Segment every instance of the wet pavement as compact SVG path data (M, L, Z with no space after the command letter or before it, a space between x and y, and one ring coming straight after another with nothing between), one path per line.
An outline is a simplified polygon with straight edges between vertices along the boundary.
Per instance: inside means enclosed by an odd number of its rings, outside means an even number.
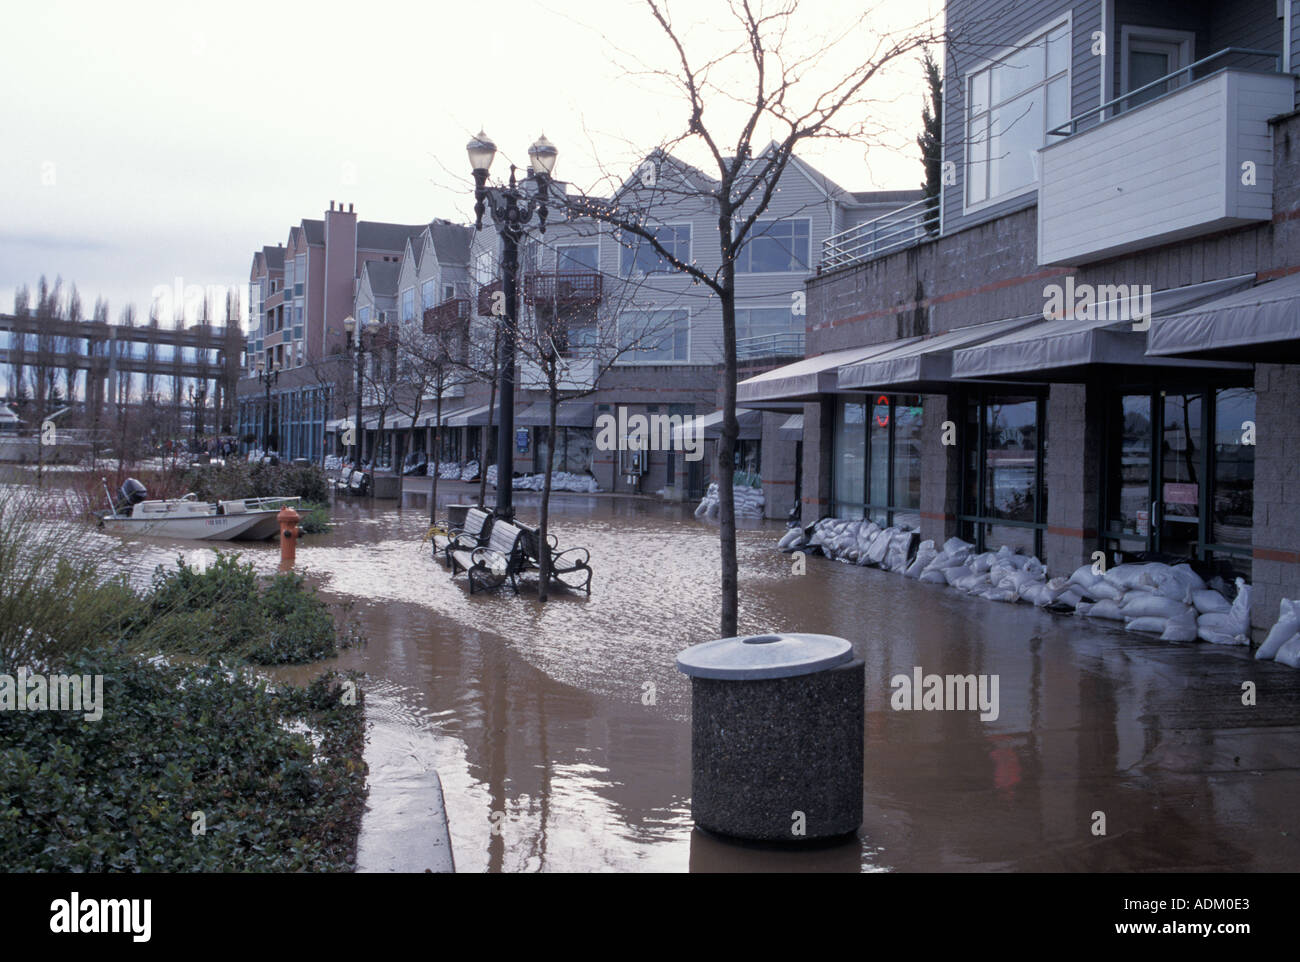
M418 796L432 771L441 777L457 871L463 871L1300 870L1300 672L1207 644L1164 644L1030 606L998 604L883 572L810 558L803 577L773 547L784 526L756 521L739 533L741 631L799 630L844 636L866 662L865 818L858 840L812 852L741 847L693 831L690 818L689 681L673 668L678 650L717 635L717 527L693 519L689 506L575 495L556 496L551 524L562 546L587 545L595 572L592 596L557 595L543 607L531 591L473 595L429 556L425 496L412 495L407 506L340 503L335 531L300 542L299 565L332 598L352 601L370 644L342 654L336 666L367 672L372 797L362 836L398 838L428 816ZM928 674L997 674L1000 714L989 722L970 711L894 711L889 679L918 667ZM199 547L140 539L125 548L137 572ZM238 546L264 570L274 570L279 551L273 543ZM515 494L522 519L536 519L536 495ZM1256 706L1242 705L1242 682L1256 685ZM440 488L440 502L463 498L465 488ZM1106 834L1093 834L1103 812Z

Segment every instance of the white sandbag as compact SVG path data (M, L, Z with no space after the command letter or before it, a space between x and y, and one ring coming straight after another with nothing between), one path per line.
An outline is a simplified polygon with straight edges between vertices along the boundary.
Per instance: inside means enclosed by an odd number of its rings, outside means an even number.
M883 561L889 549L893 537L897 529L885 528L876 538L868 551L868 563L878 565Z
M696 518L700 518L704 516L708 510L709 502L707 498L701 500L701 501L695 510L694 515Z
M1046 565L1036 557L1029 557L1026 561L1023 569L1037 577L1046 578Z
M996 588L989 588L987 591L980 592L980 596L988 600L1009 603L1013 603L1019 600L1018 592L1012 589Z
M955 553L962 549L969 551L973 549L973 545L957 537L952 537L945 542L942 550L951 554Z
M906 568L913 536L913 532L900 530L892 537L885 556L882 562L882 567L890 571L899 571Z
M1070 583L1078 586L1081 588L1086 588L1094 584L1102 579L1100 575L1094 572L1092 564L1084 564L1077 568L1068 579Z
M1200 626L1198 621L1198 637L1205 641L1216 644L1229 645L1248 645L1248 639L1241 635L1222 632L1206 627Z
M1193 591L1198 590L1202 590L1207 587L1206 582L1192 569L1190 565L1184 563L1173 567L1173 574L1188 585Z
M1127 619L1125 623L1126 630L1137 632L1148 632L1161 634L1167 629L1170 619L1166 617L1146 616L1135 618Z
M1134 591L1126 594L1120 606L1127 618L1154 617L1170 618L1182 615L1191 609L1185 604L1157 593Z
M1172 642L1188 642L1195 641L1197 637L1197 626L1195 610L1189 607L1182 614L1169 618L1160 640Z
M1280 648L1276 654L1274 659L1276 663L1285 665L1294 668L1300 668L1300 636L1289 641Z
M1083 597L1081 591L1075 586L1071 586L1057 598L1056 603L1067 607L1074 608L1083 601Z
M1283 646L1300 633L1300 602L1282 598L1279 607L1279 618L1256 653L1255 658L1261 660L1273 659Z
M926 566L936 557L938 553L935 548L933 540L925 540L918 545L916 557L903 573L905 577L918 579L925 570Z
M1205 614L1216 612L1228 612L1231 608L1231 604L1225 596L1215 590L1207 588L1192 591L1192 603L1198 613Z
M1107 570L1103 577L1106 582L1125 591L1134 590L1154 590L1155 585L1148 573L1149 564L1122 564Z
M956 587L956 583L962 579L970 576L970 570L964 566L953 566L942 570L946 582L951 586Z
M986 574L991 568L995 561L996 557L995 553L991 552L985 552L985 553L975 556L970 563L969 567L973 573L977 573Z
M1127 592L1123 589L1107 582L1103 579L1099 579L1091 585L1082 588L1082 594L1096 601L1108 600L1119 602Z
M1237 596L1228 612L1213 612L1198 616L1198 636L1213 643L1244 645L1249 645L1251 588L1239 577L1236 581L1237 589Z
M1082 614L1086 613L1090 617L1123 622L1126 618L1115 601L1107 599L1096 602L1085 612L1078 610L1084 608L1083 603L1076 607L1076 612Z
M989 585L987 574L982 572L971 572L959 578L955 581L951 582L952 586L961 590L969 592L981 590Z
M1228 633L1232 633L1237 624L1231 610L1224 612L1213 612L1198 616L1198 626L1207 630Z
M926 570L921 573L918 580L926 583L947 584L947 580L945 576L944 570Z
M802 530L796 527L789 530L780 540L777 546L779 550L793 549L803 542L804 536Z

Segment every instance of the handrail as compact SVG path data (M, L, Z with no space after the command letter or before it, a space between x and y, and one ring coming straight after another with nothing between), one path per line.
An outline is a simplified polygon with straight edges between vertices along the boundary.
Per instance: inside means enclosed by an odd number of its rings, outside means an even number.
M805 333L795 331L756 336L738 339L736 343L736 356L738 360L760 357L792 356L804 356Z
M1194 78L1190 76L1191 72L1213 61L1225 56L1232 55L1267 57L1274 60L1276 73L1282 73L1282 53L1250 48L1228 47L1137 88L1126 92L1120 96L1075 116L1054 128L1047 131L1048 136L1068 137L1077 133L1078 123L1094 115L1100 114L1117 105L1186 73L1190 82Z
M936 197L926 197L824 238L822 244L822 260L819 269L833 268L856 262L916 243L934 235L939 219L939 205Z

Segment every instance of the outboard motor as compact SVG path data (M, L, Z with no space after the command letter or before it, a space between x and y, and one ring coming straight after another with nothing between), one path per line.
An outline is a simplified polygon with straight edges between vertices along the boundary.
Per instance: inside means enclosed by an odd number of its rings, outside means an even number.
M115 510L125 510L145 500L147 496L147 490L141 482L133 478L126 478L119 491L120 502Z

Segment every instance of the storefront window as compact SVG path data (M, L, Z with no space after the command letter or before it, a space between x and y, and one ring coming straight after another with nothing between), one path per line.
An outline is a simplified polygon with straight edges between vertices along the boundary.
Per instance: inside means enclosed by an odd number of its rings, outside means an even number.
M1041 557L1042 533L1046 524L1046 487L1043 479L1046 454L1046 397L1031 395L978 394L968 399L963 499L964 513L962 518L964 535L986 551L1006 545Z
M919 528L922 404L917 395L877 395L865 401L847 400L839 402L836 423L835 488L836 516L843 518L868 518L883 526L905 524Z
M590 473L594 462L594 430L590 427L561 427L556 428L557 440L553 456L553 471L563 471L576 474ZM551 450L547 427L537 427L535 431L537 450L536 469L539 473L544 470L546 459Z
M1249 551L1251 547L1253 514L1255 392L1241 387L1215 391L1215 422L1213 456L1214 472L1214 494L1212 502L1212 542L1217 546L1237 548Z

